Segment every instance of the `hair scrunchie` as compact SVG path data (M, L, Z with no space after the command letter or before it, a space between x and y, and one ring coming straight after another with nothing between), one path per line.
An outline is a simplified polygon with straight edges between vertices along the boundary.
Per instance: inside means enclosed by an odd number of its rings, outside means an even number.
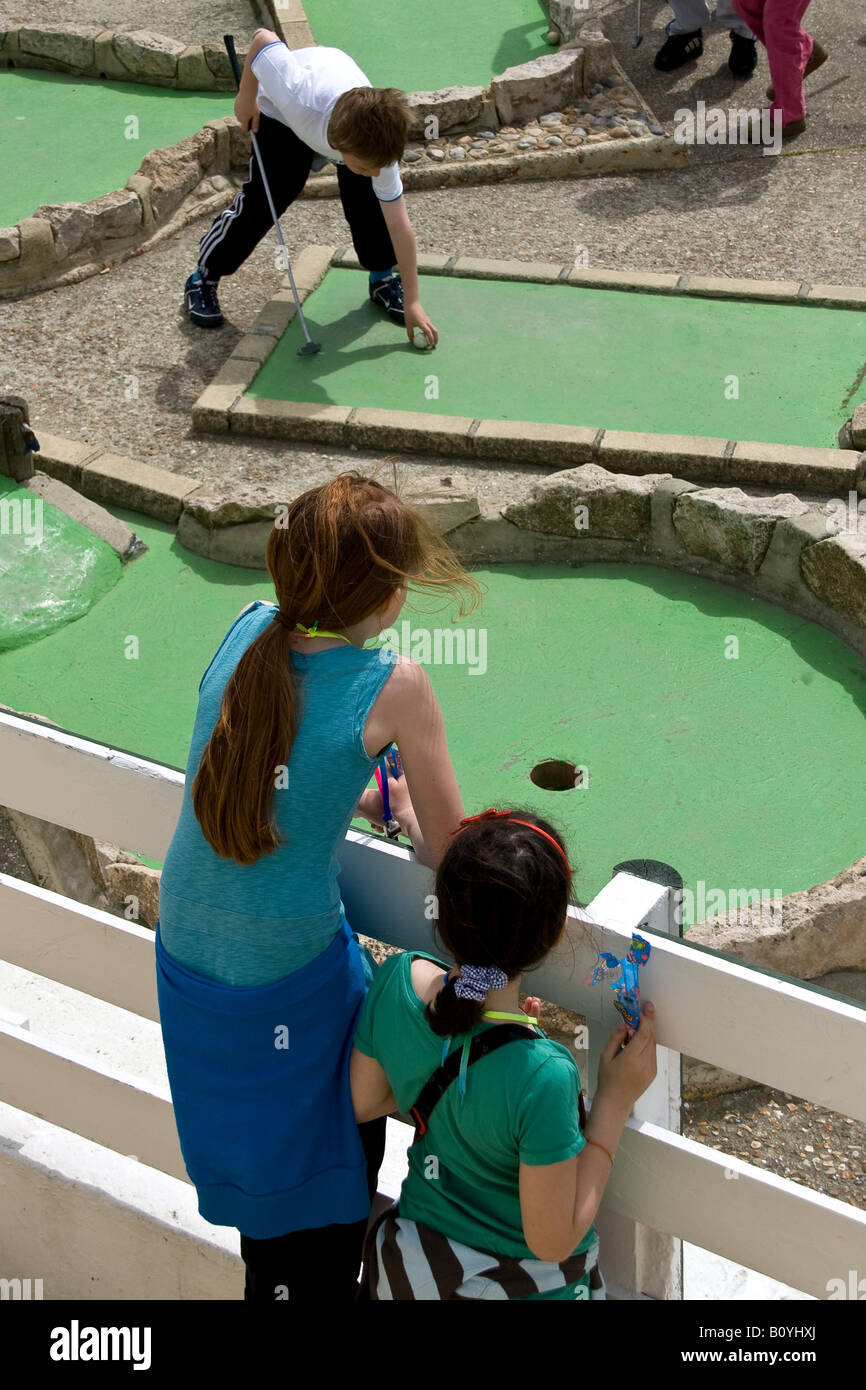
M462 965L460 969L460 975L454 983L454 992L458 997L471 999L477 1002L483 1001L488 991L503 988L508 984L508 978L505 972L496 966L482 966Z

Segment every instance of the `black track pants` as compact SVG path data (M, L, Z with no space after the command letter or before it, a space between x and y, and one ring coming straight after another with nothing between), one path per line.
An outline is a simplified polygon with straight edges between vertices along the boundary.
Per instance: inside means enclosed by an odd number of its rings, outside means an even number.
M201 240L199 252L199 268L206 279L215 280L234 273L273 225L268 202L257 159L252 151L249 176L229 207L219 215ZM351 172L345 165L337 165L337 172L341 202L361 266L368 270L386 270L396 265L396 257L380 203L373 190L371 179ZM280 217L302 191L309 175L314 153L286 124L261 114L257 139L276 213Z

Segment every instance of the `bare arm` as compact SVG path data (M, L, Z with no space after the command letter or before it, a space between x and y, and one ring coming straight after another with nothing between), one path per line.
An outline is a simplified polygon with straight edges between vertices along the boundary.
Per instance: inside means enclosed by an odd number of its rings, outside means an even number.
M281 41L276 33L263 29L257 29L248 48L234 108L236 117L244 128L251 128L254 132L258 130L260 112L256 100L258 88L258 82L252 71L251 65L258 52L269 43Z
M350 1062L350 1078L351 1092L356 1121L360 1124L394 1113L400 1108L393 1095L387 1076L377 1061L353 1047Z
M392 730L390 737L399 747L405 774L400 780L388 779L392 812L411 839L419 860L430 868L437 867L449 842L450 832L456 828L464 814L463 804L448 751L440 706L424 669L415 662L401 659L379 696L386 701L379 726ZM388 736L387 732L377 746L382 747Z
M430 322L420 304L417 268L417 255L415 234L410 221L403 196L390 202L381 202L381 207L394 249L403 286L404 310L407 333L411 342L414 327L421 327L434 347L439 339L436 329Z
M568 1257L585 1236L598 1211L611 1170L610 1160L600 1147L588 1143L580 1154L561 1162L542 1166L519 1164L519 1191L524 1234L527 1243L538 1258L558 1262ZM597 1140L614 1154L630 1110L614 1107L599 1096L593 1106L585 1137Z
M634 1102L646 1089L656 1074L654 1009L647 1000L639 1028L621 1054L619 1049L628 1034L624 1024L610 1036L599 1062L599 1083L584 1137L589 1141L579 1154L558 1163L540 1166L519 1164L519 1186L522 1221L526 1243L539 1259L559 1262L572 1253L585 1236L597 1214L611 1171L611 1163L602 1146L614 1155Z

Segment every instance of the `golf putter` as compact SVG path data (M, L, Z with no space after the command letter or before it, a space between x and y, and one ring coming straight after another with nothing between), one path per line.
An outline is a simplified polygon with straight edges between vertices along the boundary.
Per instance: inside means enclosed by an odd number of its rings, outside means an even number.
M311 339L298 295L287 250L283 238L261 157L255 132L250 129L249 133L263 183L278 241L283 254L283 261L287 270L295 303L306 341L297 351L298 355L313 355L321 351L321 344L315 342ZM240 88L241 76L232 35L224 35L224 42L232 68L237 87Z
M641 23L642 0L637 0L636 29L636 35L631 46L634 48L638 47L642 42Z
M400 834L400 824L392 815L390 805L388 789L388 774L398 779L403 773L402 761L395 745L391 745L385 756L379 760L379 764L375 770L375 777L381 793L383 802L383 822L388 838L394 839Z

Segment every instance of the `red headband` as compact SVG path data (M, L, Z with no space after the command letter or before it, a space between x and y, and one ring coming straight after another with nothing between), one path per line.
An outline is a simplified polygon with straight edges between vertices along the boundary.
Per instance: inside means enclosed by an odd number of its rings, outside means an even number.
M511 811L499 811L494 808L489 809L474 816L463 818L456 829L449 833L453 835L469 824L483 819L496 818L510 818L513 823L525 826L534 830L546 839L563 855L570 874L571 870L567 856L559 843L547 832L532 823L512 817Z

